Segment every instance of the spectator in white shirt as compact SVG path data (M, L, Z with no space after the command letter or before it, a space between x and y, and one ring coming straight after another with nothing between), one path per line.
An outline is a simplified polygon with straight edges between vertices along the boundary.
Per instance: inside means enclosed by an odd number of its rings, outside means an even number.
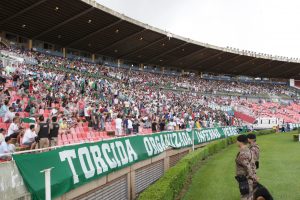
M11 123L12 122L14 117L15 117L15 114L13 112L13 107L9 107L9 110L6 112L4 117L3 120L5 123Z
M4 117L6 112L8 111L8 108L9 100L6 99L4 102L5 103L1 106L0 111L0 117Z
M7 137L8 136L9 136L13 138L17 138L19 135L19 126L20 122L19 117L15 117L14 116L13 121L10 125L8 129Z
M124 104L126 108L128 108L130 104L128 101L124 101Z
M35 132L35 125L31 124L33 125L30 125L29 129L26 130L23 137L22 142L22 144L26 146L30 146L30 149L34 149L36 144L35 137L36 139L37 135Z
M115 97L114 102L115 105L119 103L119 101L117 97L116 99Z
M4 133L3 135L4 129L2 128L0 128L0 145L1 143L1 142L5 140Z
M176 125L176 124L173 120L172 118L171 120L168 124L168 129L169 131L173 131L175 129Z
M91 110L92 110L90 106L90 105L87 104L84 108L84 115L86 120L89 121L91 120Z
M5 160L7 161L11 160L11 156L10 153L14 153L16 149L14 144L12 144L12 138L8 136L8 137L5 138L5 141L2 141L0 147L0 158L1 160ZM4 154L6 155L3 155Z
M122 134L122 120L119 114L118 115L116 120L115 118L116 130L116 136L121 136Z
M57 116L58 112L57 108L53 107L55 108L52 108L51 112L51 116Z

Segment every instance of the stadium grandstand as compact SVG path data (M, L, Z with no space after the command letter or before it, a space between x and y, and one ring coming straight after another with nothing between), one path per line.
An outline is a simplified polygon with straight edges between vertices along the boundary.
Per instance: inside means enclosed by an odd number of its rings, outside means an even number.
M165 170L174 165L189 152L188 147L198 148L207 142L220 138L235 135L242 131L257 129L274 129L288 131L300 126L300 59L276 56L229 48L222 48L188 39L150 26L113 11L91 0L1 0L0 5L0 65L1 69L0 88L0 161L4 163L0 164L0 199L49 199L47 195L60 199L135 199L146 188L162 176ZM44 182L44 175L39 172L45 169L47 181L47 168L52 168L51 194ZM171 146L181 150L170 150L170 154L160 154ZM77 148L76 154L63 153L73 148ZM212 135L205 139L201 138L202 131ZM96 150L91 148L95 144L101 146L101 152ZM30 164L37 171L30 174ZM83 173L79 174L80 162ZM29 180L31 175L36 183ZM162 136L164 132L171 136ZM165 142L158 145L158 140ZM81 163L88 162L88 167ZM146 143L144 147L138 143ZM173 134L176 141L172 142ZM86 144L89 148L83 149Z

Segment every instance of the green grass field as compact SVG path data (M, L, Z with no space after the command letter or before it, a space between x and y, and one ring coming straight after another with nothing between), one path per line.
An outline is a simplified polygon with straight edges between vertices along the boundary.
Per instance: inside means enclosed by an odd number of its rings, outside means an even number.
M300 142L294 142L291 133L287 134L276 134L261 136L257 138L261 151L260 164L260 168L258 171L259 182L268 188L275 200L300 200ZM239 148L235 145L231 145L230 147L206 160L199 170L193 175L192 182L183 199L186 200L239 200L239 193L238 186L234 178L235 174L235 165L234 160Z

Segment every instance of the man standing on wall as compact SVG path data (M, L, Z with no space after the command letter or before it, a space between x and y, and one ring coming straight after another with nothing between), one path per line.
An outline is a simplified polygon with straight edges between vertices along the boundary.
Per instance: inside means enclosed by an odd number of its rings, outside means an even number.
M121 136L122 134L122 120L120 115L119 113L116 119L115 118L116 130L116 136Z
M39 118L39 122L37 126L36 132L37 132L39 143L38 141L39 147L40 148L45 148L49 147L49 141L50 127L49 123L45 122L45 120L43 116L40 116Z
M52 123L50 125L50 133L49 138L51 147L54 146L58 145L57 144L58 139L57 141L57 139L59 131L59 123L57 123L57 117L55 116L53 117L52 118Z

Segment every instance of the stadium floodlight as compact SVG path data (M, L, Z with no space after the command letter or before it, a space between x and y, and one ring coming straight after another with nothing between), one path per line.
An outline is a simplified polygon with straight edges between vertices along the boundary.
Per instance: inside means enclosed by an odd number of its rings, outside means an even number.
M174 36L172 34L168 32L167 35L167 36L169 40Z

